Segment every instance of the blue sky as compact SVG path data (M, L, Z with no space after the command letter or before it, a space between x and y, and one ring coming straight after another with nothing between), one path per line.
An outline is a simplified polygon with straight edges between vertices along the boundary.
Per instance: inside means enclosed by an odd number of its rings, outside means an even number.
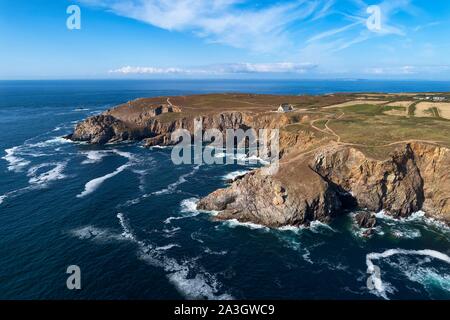
M185 78L260 78L317 79L328 78L409 79L450 80L450 0L287 0L283 1L213 0L0 0L0 79L72 79ZM67 7L75 4L81 8L81 30L70 30L66 27Z

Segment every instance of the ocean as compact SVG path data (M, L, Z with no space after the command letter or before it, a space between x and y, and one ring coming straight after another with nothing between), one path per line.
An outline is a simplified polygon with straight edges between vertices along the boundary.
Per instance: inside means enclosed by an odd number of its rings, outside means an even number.
M256 225L214 221L212 214L195 210L198 199L226 185L226 179L254 168L242 165L174 165L170 160L171 148L146 149L139 143L100 146L72 143L60 138L72 131L78 121L129 100L144 97L220 92L237 92L283 94L319 94L335 92L385 92L450 91L450 82L390 81L349 80L345 81L316 81L150 80L110 81L0 81L0 299L450 299L450 230L438 222L425 218L421 211L401 221L391 219L380 212L375 236L367 240L353 224L352 213L344 214L329 225L315 223L309 228L292 228L270 229ZM81 273L81 290L68 290L66 269L71 265L79 266Z

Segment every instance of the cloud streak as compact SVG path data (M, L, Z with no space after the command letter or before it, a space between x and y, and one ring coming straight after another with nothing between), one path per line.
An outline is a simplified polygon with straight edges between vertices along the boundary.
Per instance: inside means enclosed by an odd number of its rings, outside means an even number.
M172 67L166 68L134 66L125 66L108 72L112 74L131 75L168 75L172 74L183 75L215 75L238 74L260 74L269 73L273 74L290 73L302 74L314 70L317 66L313 64L306 63L279 62L281 63L262 63L258 64L252 63L239 63L223 64L200 67L192 68L178 68Z
M188 31L210 42L224 44L239 48L245 48L260 52L268 52L279 49L289 43L289 33L287 29L294 23L311 17L318 9L321 16L325 15L332 3L321 0L310 1L302 0L293 0L262 7L257 6L246 0L100 0L79 0L83 3L106 9L118 15L138 20L165 30L176 31ZM318 7L321 2L325 3L324 7Z

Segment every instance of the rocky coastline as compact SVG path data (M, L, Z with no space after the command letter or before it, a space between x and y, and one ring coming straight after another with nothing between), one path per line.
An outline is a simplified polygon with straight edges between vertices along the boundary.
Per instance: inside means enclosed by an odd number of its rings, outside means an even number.
M214 191L199 201L198 210L219 211L215 218L221 220L235 219L241 222L250 222L272 227L307 225L314 221L329 222L338 214L347 210L358 208L373 212L383 211L396 218L407 217L421 209L429 216L450 224L450 149L440 145L421 142L409 142L401 143L381 160L372 158L351 145L325 139L306 130L298 130L293 133L286 130L280 134L281 161L278 173L270 176L262 174L260 168L230 182L228 187ZM213 128L221 130L244 128L282 128L300 119L276 113L235 110L220 112L190 113L177 106L172 105L167 98L168 104L145 103L141 100L130 102L89 118L78 124L68 139L95 144L116 143L126 141L143 141L146 146L171 145L170 134L177 129L183 128L193 132L193 118L202 117L204 129ZM358 221L359 226L374 227L373 217L361 216Z

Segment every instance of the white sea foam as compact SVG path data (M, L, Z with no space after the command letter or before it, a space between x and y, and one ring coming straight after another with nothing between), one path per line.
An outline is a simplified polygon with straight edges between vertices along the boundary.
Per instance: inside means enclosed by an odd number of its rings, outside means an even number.
M134 241L136 240L123 214L124 213L119 213L118 212L117 217L123 230L122 234L121 234L125 239L129 239Z
M130 152L126 152L115 149L114 149L111 151L115 153L120 156L121 156L130 160L135 160L135 156L131 153Z
M211 275L207 274L196 274L194 278L189 278L189 268L184 266L180 266L179 270L168 275L169 280L178 290L181 293L188 299L199 299L222 300L231 300L233 297L227 294L218 295L217 291L218 282Z
M7 195L4 195L0 196L0 204L2 204L7 197Z
M205 247L204 252L211 255L225 255L229 252L225 250L218 251L214 251L207 247Z
M190 238L191 236L191 239L200 243L204 243L205 242L201 239L199 239L200 233L198 232L192 232Z
M27 166L30 164L30 161L24 159L16 155L16 153L19 149L18 145L16 147L5 149L6 154L2 159L6 160L9 164L8 169L9 171L20 172Z
M199 269L196 263L196 259L189 260L185 260L181 263L174 259L163 255L169 249L180 245L170 245L157 248L147 245L140 241L135 240L139 247L139 257L148 263L153 266L162 268L167 273L167 278L184 297L188 299L200 299L223 300L229 300L233 298L230 294L219 294L219 287L221 286L215 276Z
M185 183L187 178L193 175L197 172L200 167L200 165L194 167L192 171L183 175L181 175L177 181L169 185L165 188L163 189L152 193L152 195L161 195L170 194L176 191L177 187L182 184Z
M199 200L198 198L189 198L181 201L180 206L180 211L181 215L179 216L174 216L167 218L164 222L165 224L169 224L174 220L186 219L187 218L196 216L201 213L198 211L196 207Z
M76 197L80 198L84 197L94 192L107 180L119 174L125 170L131 165L129 164L125 164L116 169L115 171L104 176L97 178L94 179L85 184L85 190Z
M196 263L197 259L185 260L181 263L176 260L165 255L166 252L172 248L180 246L177 244L170 244L165 246L157 247L139 240L133 233L129 224L124 214L118 212L117 217L123 231L121 235L114 234L108 230L100 229L90 226L72 231L72 234L81 239L96 240L126 240L135 243L138 247L138 257L149 264L153 266L162 268L167 274L167 278L184 297L188 299L232 299L233 297L227 293L220 294L220 284L215 276L203 271Z
M162 231L166 234L163 236L167 237L171 237L176 233L182 229L179 227L173 227L171 228L163 228Z
M327 224L324 223L317 220L310 222L310 226L309 228L312 232L316 233L320 233L322 229L323 230L326 230L334 232L336 232L332 227Z
M240 222L236 219L232 219L230 220L224 221L224 224L231 228L240 227L244 227L256 230L257 229L267 231L271 230L268 227L261 225L249 222Z
M440 229L441 231L450 232L450 227L444 223L431 217L427 217L425 211L419 211L412 214L408 217L404 218L395 218L385 213L385 211L381 211L376 213L376 217L384 220L392 225L396 222L401 223L417 222L421 223Z
M243 164L247 162L249 164L257 164L258 162L262 164L268 164L268 162L263 160L263 159L254 155L250 156L244 153L227 153L222 152L215 154L214 158L222 158L235 160L238 162Z
M101 162L103 158L107 156L108 154L108 152L102 151L89 151L84 153L83 154L88 158L81 163L84 164L93 164Z
M416 229L400 228L396 228L392 230L391 231L392 235L397 238L401 238L412 239L421 237L421 233L420 230Z
M31 161L27 160L24 156L37 157L46 156L46 154L39 152L35 149L50 147L66 143L70 143L70 141L61 137L53 137L47 140L35 143L30 143L30 140L27 140L24 144L10 148L6 149L5 150L6 155L1 158L8 162L8 170L18 173L23 171L25 167L30 165Z
M373 293L388 300L387 294L389 291L389 284L384 284L380 277L375 277L376 269L373 260L378 260L387 258L396 255L412 255L425 256L440 260L446 263L450 264L450 257L443 253L433 250L426 249L424 250L414 250L394 249L390 249L380 253L370 253L366 255L367 272L373 276L373 280L374 288Z
M97 228L93 226L88 226L76 229L69 231L72 235L82 240L108 241L110 240L119 241L124 240L124 238L120 235L114 233L109 230Z
M223 180L233 180L238 177L246 174L251 171L249 170L239 170L227 174L223 176Z
M190 198L182 200L180 205L181 207L181 212L186 213L198 213L197 206L198 201L199 203L199 199L197 198Z
M43 148L47 147L52 146L63 144L67 144L72 143L72 141L58 136L59 137L53 137L49 139L42 142L39 142L31 144L25 144L22 146L29 149L36 148Z
M410 281L416 282L424 286L427 291L432 292L436 287L446 291L450 292L450 274L443 274L439 272L433 268L429 268L419 267L413 266L415 267L411 267L404 271L404 273Z
M139 189L141 192L145 192L145 184L146 180L145 178L148 172L148 170L133 170L133 173L137 174L139 177Z
M27 176L30 178L29 181L30 184L36 186L47 186L49 182L59 180L66 178L66 176L63 172L67 164L66 162L61 162L59 163L46 163L35 166L29 169ZM40 169L49 167L54 167L47 171L42 173L38 173Z
M303 259L307 262L311 264L314 264L310 257L310 251L306 249L304 249L305 253L302 256Z
M176 244L169 244L167 245L155 248L155 250L162 251L166 251L176 247L180 247L180 245Z
M288 226L284 226L277 228L277 229L281 231L292 231L290 232L298 233L300 231L305 230L305 227L303 226L296 226L286 225Z

